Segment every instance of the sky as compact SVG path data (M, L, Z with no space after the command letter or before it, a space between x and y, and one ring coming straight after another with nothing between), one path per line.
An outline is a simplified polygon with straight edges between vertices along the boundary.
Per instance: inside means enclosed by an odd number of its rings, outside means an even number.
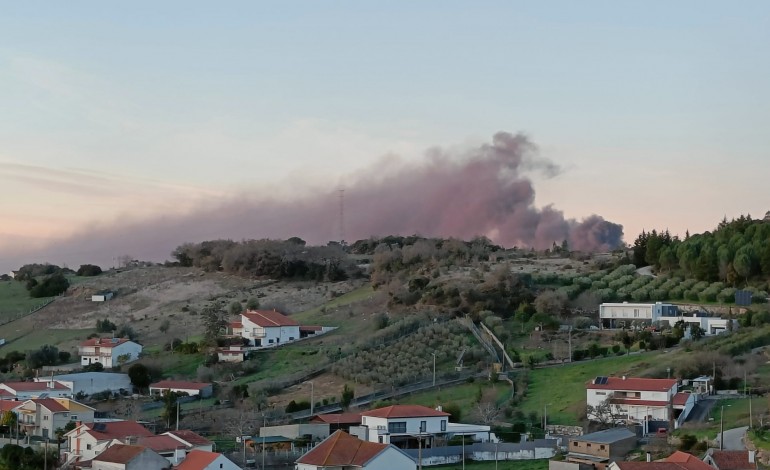
M73 264L119 256L159 257L181 243L216 237L304 236L304 226L293 219L325 211L306 238L319 244L342 235L384 235L350 217L363 217L369 186L430 168L437 152L449 159L472 161L502 132L527 136L536 158L559 167L559 172L520 171L533 188L532 210L558 211L566 221L580 221L595 214L622 227L628 243L643 229L658 228L681 234L711 230L721 218L749 213L758 218L769 210L770 138L770 3L764 1L724 2L510 1L353 2L349 1L184 2L17 2L6 4L0 19L0 253L2 272L36 260ZM344 204L351 211L341 228L337 214L339 188L346 188ZM252 219L247 226L222 218L202 228L213 213ZM282 207L280 214L240 211L243 204L251 208Z

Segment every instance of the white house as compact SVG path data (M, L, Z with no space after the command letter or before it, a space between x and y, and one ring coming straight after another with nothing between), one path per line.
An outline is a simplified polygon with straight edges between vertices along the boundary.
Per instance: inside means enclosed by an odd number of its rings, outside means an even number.
M373 470L416 470L416 461L401 450L391 444L364 441L342 431L338 430L311 450L300 457L296 462L296 470L320 470L324 469L347 470L356 470L360 469Z
M624 302L622 303L604 303L599 306L599 314L601 323L604 328L628 328L639 325L644 324L648 325L656 321L662 316L677 316L678 312L678 306L671 304L666 304L659 302L653 304L647 303L632 303Z
M28 434L45 438L53 438L56 430L65 428L69 422L86 421L93 421L95 410L88 406L66 398L29 399L16 408L19 424Z
M437 435L446 435L448 427L449 413L418 405L393 405L361 413L361 429L351 428L351 433L371 442L386 444L391 443L403 448L418 447L417 440L422 440L424 446L432 446L433 438Z
M150 395L161 395L165 392L185 393L190 396L199 396L202 398L207 398L213 394L213 387L211 383L207 383L187 381L164 380L151 384L149 388Z
M81 373L65 374L52 376L53 380L62 384L70 388L74 396L80 393L87 395L107 391L117 393L123 390L130 392L133 388L128 374L104 372L85 372ZM47 382L51 380L51 377L39 377L34 379L37 382Z
M154 451L143 446L135 445L115 444L98 454L92 461L90 467L93 470L166 470L170 467L168 460L162 457Z
M67 462L90 460L103 451L116 439L123 441L129 437L138 438L152 436L151 432L135 421L110 421L112 422L82 423L64 435L68 442Z
M173 430L162 434L170 437L176 440L185 446L188 450L200 450L209 452L213 451L213 442L190 430Z
M695 404L695 398L692 394L678 393L678 382L674 379L660 379L623 377L597 377L586 384L588 412L587 416L589 420L603 420L596 413L596 409L606 403L610 405L611 412L613 419L647 424L651 421L658 421L667 422L671 419L679 421L683 420Z
M48 380L44 382L8 382L0 383L0 399L26 400L36 398L71 398L73 395L72 389L60 382Z
M270 347L300 339L300 326L296 321L274 310L248 310L241 315L242 332L242 336L249 340L250 345L261 347Z
M175 470L240 470L241 468L220 453L197 450L193 450L188 453L186 458L180 464L175 467Z
M126 338L92 338L81 343L78 349L78 353L81 357L81 365L86 366L95 363L101 363L106 369L137 360L142 351L142 346Z

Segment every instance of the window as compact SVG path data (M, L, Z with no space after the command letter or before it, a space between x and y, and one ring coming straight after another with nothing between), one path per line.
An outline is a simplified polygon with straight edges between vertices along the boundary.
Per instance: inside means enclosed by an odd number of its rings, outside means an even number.
M272 344L274 342L273 339L269 339L268 342L270 344Z
M289 341L293 341L295 338L291 336L289 337Z
M405 433L406 431L406 422L392 422L388 424L388 431L391 433Z
M70 420L74 421L78 420L78 416L76 415L71 415L70 418Z
M606 395L606 392L600 392L598 391L594 393L597 395Z
M420 424L420 431L421 433L426 432L427 428L427 421L421 421Z
M220 469L224 468L223 467L223 463L220 463L219 466Z
M48 415L44 415L43 418L44 421L46 421L50 418L49 417Z
M638 318L640 313L639 309L634 309L634 317L637 318Z
M574 447L577 447L578 446L578 442L574 441L572 443Z
M441 424L440 426L441 432L446 432L447 422L446 420L441 420Z
M591 446L591 443L587 443L586 446L588 448L592 447Z
M600 450L605 450L605 445L600 445Z
M91 444L87 444L86 447L87 450L91 450L92 447Z
M384 443L384 439L383 436L379 436L378 439L380 444Z

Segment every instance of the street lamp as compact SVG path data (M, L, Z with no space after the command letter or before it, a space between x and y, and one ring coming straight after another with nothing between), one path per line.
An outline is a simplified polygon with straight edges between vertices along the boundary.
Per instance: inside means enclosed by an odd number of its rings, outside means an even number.
M310 411L310 415L313 416L314 414L314 383L311 381L307 381L303 383L309 383L311 386L311 394Z

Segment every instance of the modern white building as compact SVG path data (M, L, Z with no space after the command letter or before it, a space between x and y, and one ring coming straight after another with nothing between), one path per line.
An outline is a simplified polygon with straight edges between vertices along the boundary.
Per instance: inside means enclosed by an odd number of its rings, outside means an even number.
M65 434L69 450L66 455L66 462L71 463L92 459L109 447L114 440L124 440L129 437L134 438L148 437L154 434L135 421L111 421L109 422L83 423L77 426L72 430Z
M635 325L650 324L656 321L662 316L673 317L678 316L678 306L671 304L666 304L659 302L653 304L647 303L632 303L625 302L621 303L604 303L599 306L599 315L603 328L630 328Z
M85 366L96 363L101 363L105 368L109 368L117 366L137 360L142 351L142 346L126 338L92 338L81 343L78 349L78 353L81 357L81 365Z
M638 329L658 323L667 323L673 327L677 322L682 321L689 325L694 324L703 329L706 335L714 335L730 330L729 322L733 322L733 327L737 326L737 320L726 319L701 315L682 316L677 305L657 302L653 304L649 303L624 303L604 303L600 305L599 310L600 320L603 328L607 329L622 328Z
M683 421L695 405L696 397L692 394L678 392L678 383L676 379L657 379L621 377L605 377L601 376L594 379L586 384L588 412L587 416L589 420L600 421L607 418L598 416L594 410L609 403L614 418L627 422L633 422L645 424L651 421L662 422L668 422L673 419L676 426Z
M88 406L66 398L45 398L43 399L31 399L23 403L15 410L19 418L19 423L28 435L46 438L53 438L57 429L63 429L69 422L86 421L93 421L95 410Z

